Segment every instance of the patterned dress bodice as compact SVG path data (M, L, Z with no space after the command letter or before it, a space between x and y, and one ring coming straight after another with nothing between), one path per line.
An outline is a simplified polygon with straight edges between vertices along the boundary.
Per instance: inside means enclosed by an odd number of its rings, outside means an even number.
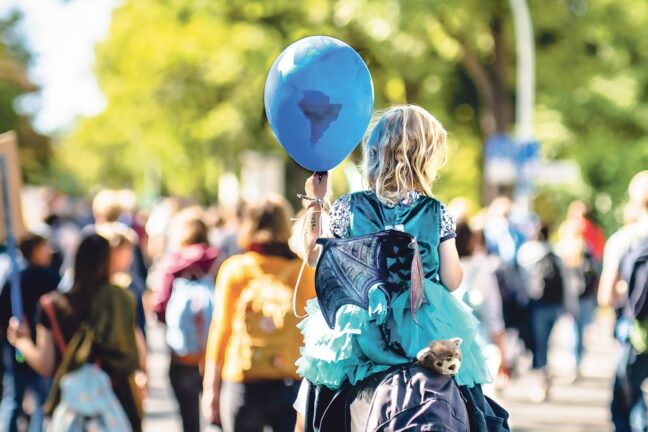
M433 198L422 196L410 203L391 206L382 203L373 192L357 192L349 195L349 211L351 215L348 230L349 237L356 237L389 229L393 229L406 232L416 238L421 256L426 279L436 279L439 267L439 260L438 249L440 241L440 202ZM410 281L410 266L413 251L407 255L390 257L389 267L391 272L398 275L402 281Z

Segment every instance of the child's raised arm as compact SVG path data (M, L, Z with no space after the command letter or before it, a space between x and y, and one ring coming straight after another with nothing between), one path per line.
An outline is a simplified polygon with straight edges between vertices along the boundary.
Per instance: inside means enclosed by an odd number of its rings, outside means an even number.
M309 203L305 216L304 241L304 248L309 266L313 267L316 265L319 258L321 246L317 245L316 241L321 234L321 226L320 226L322 207L322 203L327 191L328 173L321 174L316 172L308 178L305 184L305 192L308 199L312 199Z
M461 284L463 276L463 271L456 247L455 239L453 238L442 242L438 247L440 263L439 274L441 281L446 288L451 292L457 289Z

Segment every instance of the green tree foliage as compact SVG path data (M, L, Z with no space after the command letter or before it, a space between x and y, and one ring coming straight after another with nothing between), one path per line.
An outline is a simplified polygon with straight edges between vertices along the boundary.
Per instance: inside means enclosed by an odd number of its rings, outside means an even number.
M327 34L345 40L357 49L371 67L376 89L376 104L379 108L410 101L422 104L439 116L452 133L453 163L463 173L456 177L453 170L448 170L444 182L449 192L467 194L476 200L479 189L479 146L481 139L476 124L473 91L463 89L470 82L457 63L457 44L445 34L438 24L421 35L421 31L435 21L431 13L423 16L415 11L423 2L406 3L374 1L340 2L336 4L326 1L231 1L224 4L212 2L130 0L114 13L109 39L98 48L97 76L109 102L105 112L96 117L81 120L76 131L64 142L63 159L87 185L95 181L143 184L147 164L161 166L163 182L169 192L207 197L214 194L217 173L236 164L238 154L245 149L278 150L278 146L267 125L263 109L263 87L266 74L275 57L292 41L311 34Z
M16 109L16 104L20 97L34 93L39 89L29 80L26 70L29 60L29 54L15 31L20 19L19 15L12 15L0 22L0 132L15 130L18 136L21 163L23 175L28 182L41 182L46 180L50 171L51 159L51 151L50 142L48 138L36 132L33 128L29 116L19 113Z
M578 161L589 189L582 197L592 204L597 216L609 231L620 223L629 180L637 172L648 167L648 2L632 0L573 0L561 2L532 2L536 29L538 90L537 111L537 132L548 157L572 158Z
M151 167L160 167L164 186L169 192L212 197L219 172L235 167L242 149L278 150L263 113L263 83L271 63L286 45L306 35L325 34L340 38L356 48L372 70L378 108L408 102L421 104L438 117L451 133L451 157L437 188L442 199L462 194L478 201L481 189L482 142L495 131L512 132L515 60L513 24L507 1L345 0L334 2L326 0L231 0L223 3L204 0L126 0L114 14L110 37L97 48L96 74L109 102L104 114L80 121L74 133L64 140L63 159L86 185L94 182L133 183L141 187ZM623 199L622 191L631 173L648 165L648 146L646 140L648 65L648 5L642 0L551 0L530 3L536 39L538 84L536 130L546 157L572 157L578 160L592 192L586 197L595 203L602 193L611 196L614 205Z

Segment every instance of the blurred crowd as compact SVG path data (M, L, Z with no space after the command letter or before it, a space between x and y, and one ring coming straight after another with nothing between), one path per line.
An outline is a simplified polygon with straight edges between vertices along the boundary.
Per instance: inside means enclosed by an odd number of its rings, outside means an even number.
M296 418L292 406L300 385L294 366L302 339L295 325L307 299L314 297L314 271L301 265L302 222L292 219L293 210L284 197L272 196L232 208L206 208L180 198L163 198L150 209L139 209L133 190L100 190L88 204L49 190L33 190L24 198L29 231L19 242L24 322L12 324L9 279L10 264L5 252L0 257L0 330L3 348L0 430L42 430L43 420L67 402L71 413L76 409L71 402L52 396L66 382L60 379L75 370L74 359L83 353L83 340L87 335L94 345L84 359L104 371L132 429L141 431L142 399L146 397L147 324L157 321L166 325L166 340L170 353L169 378L186 432L200 430L205 421L222 424L225 430L234 430L243 422L264 424L276 430L293 430ZM511 199L499 196L487 207L474 212L468 199L457 198L447 204L456 221L457 247L464 269L464 281L456 293L482 322L484 335L490 343L490 368L496 378L491 393L503 389L520 368L519 359L530 352L539 387L529 394L539 402L550 397L552 374L548 366L549 337L556 322L567 314L573 319L575 336L575 379L578 379L587 339L587 329L594 317L604 256L605 234L591 217L584 201L571 202L563 222L556 226L545 226L534 213L516 207ZM625 224L632 227L641 216L648 188L643 184L640 196L628 205Z
M180 198L163 198L148 211L137 208L135 194L128 190L100 190L89 203L47 190L33 190L25 196L24 205L30 232L19 239L19 258L23 311L23 324L12 318L9 258L5 250L0 257L1 280L0 327L3 349L0 430L41 430L45 416L57 427L64 417L56 414L65 403L68 414L83 411L83 400L77 405L50 395L62 395L63 377L83 387L97 379L74 373L84 352L77 339L83 340L87 327L92 332L93 346L83 362L99 365L111 384L113 393L133 430L141 430L142 402L147 393L146 336L147 323L164 323L170 356L169 377L185 431L201 431L200 398L204 385L210 400L203 399L203 410L214 423L221 423L221 395L228 403L222 421L226 430L233 430L237 418L251 419L250 408L259 421L295 425L293 405L299 382L294 366L301 343L294 307L302 311L306 300L315 296L313 270L301 268L302 261L288 245L301 243L290 239L302 235L292 221L293 209L283 197L271 196L230 209L206 208ZM96 421L102 427L120 418L103 411ZM246 382L261 379L270 385L260 389L246 389ZM246 278L261 281L244 288L240 282ZM256 394L256 401L242 400L241 393ZM204 364L208 347L210 364ZM292 297L300 278L299 292ZM63 430L76 430L66 425ZM258 411L267 411L264 418Z
M528 392L534 401L543 401L550 396L552 374L548 366L549 341L552 329L561 317L568 315L574 323L575 339L574 353L575 363L574 378L579 378L584 350L585 333L594 316L605 237L603 230L589 217L587 205L579 200L570 204L564 221L556 228L543 224L534 213L518 212L510 198L498 197L488 206L471 217L466 216L466 200L456 199L448 204L457 219L457 248L463 263L465 273L460 295L479 317L492 344L494 361L495 389L502 389L520 366L519 362L528 351L532 356L532 368L538 372L538 387Z

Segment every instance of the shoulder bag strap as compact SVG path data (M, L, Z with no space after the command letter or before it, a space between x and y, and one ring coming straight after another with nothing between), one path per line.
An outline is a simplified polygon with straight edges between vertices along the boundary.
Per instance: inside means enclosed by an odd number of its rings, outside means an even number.
M44 312L46 313L49 319L51 326L52 334L61 354L64 356L67 350L67 345L64 338L59 325L50 295L46 294L40 298L40 302Z

